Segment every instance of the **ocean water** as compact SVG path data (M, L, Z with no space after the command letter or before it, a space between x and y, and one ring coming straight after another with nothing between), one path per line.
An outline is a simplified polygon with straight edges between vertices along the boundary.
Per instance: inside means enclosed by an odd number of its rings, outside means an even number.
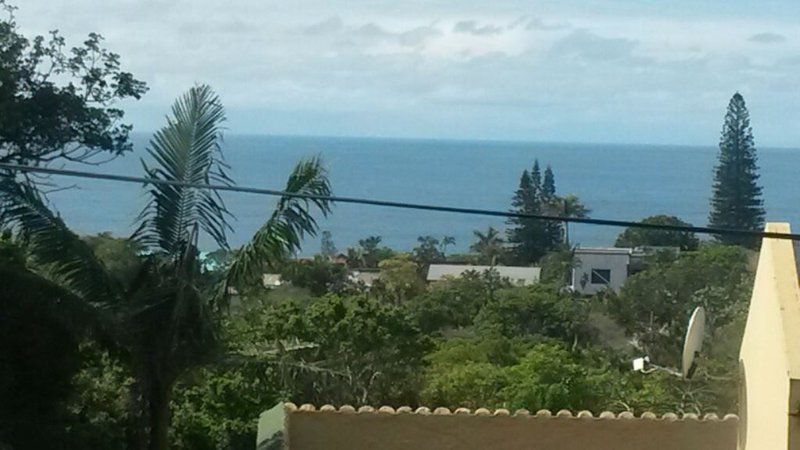
M706 225L716 147L503 142L227 135L222 149L236 183L243 186L282 189L294 164L303 157L321 155L329 171L335 195L507 211L521 172L537 158L542 166L551 165L555 174L558 194L577 194L592 211L592 218L635 220L654 214L673 214L695 225ZM473 239L472 230L505 226L500 218L345 204L338 204L329 218L319 218L320 230L330 230L337 246L342 250L368 235L381 235L385 244L398 249L412 249L419 235L455 236L456 246L449 251L465 251ZM52 203L73 229L81 233L111 232L122 237L130 234L135 216L145 203L144 188L135 184L57 177L59 185L76 184L78 188L51 193ZM800 150L759 148L759 163L768 221L788 221L800 230ZM252 194L225 193L223 197L236 218L230 244L244 244L269 215L276 199ZM93 171L142 176L141 165L149 135L134 135L135 152L100 166L69 166ZM603 226L571 225L572 240L585 246L611 245L621 229ZM309 254L319 251L319 238L307 238L302 253ZM206 250L213 247L208 239L200 243Z

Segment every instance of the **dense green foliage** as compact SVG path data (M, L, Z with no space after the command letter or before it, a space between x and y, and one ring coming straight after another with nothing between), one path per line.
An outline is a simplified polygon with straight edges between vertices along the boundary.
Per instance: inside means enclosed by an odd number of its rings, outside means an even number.
M102 37L92 32L83 44L68 50L64 38L55 30L46 37L38 36L29 39L21 34L13 16L13 9L3 0L0 3L0 14L6 14L0 21L0 162L37 165L56 160L91 161L99 154L118 155L132 149L128 137L132 126L121 123L123 111L113 106L120 100L132 98L137 99L147 90L145 84L121 68L120 56L102 48Z
M506 220L509 227L507 231L507 240L512 246L512 259L516 264L527 265L540 259L552 246L545 221L537 219L513 217ZM536 184L535 178L525 169L520 178L519 186L512 199L513 212L520 214L535 215L541 215L543 211L540 194L540 185Z
M358 246L347 249L347 254L348 266L355 268L377 268L380 262L393 256L395 252L391 248L379 246L382 240L381 236L370 236L358 241Z
M555 176L550 166L546 167L544 180L542 180L538 160L535 160L532 171L524 170L520 178L519 185L512 199L512 212L527 215L545 215L569 218L587 218L590 211L575 195L570 194L563 197L556 195ZM508 218L507 241L511 245L508 261L518 265L528 265L539 260L549 252L562 249L569 246L569 222L564 222L518 217Z
M701 244L689 233L625 230L618 245L679 246L686 252L653 254L641 272L631 276L620 293L586 298L564 289L575 260L566 223L528 219L511 219L506 244L494 227L478 233L470 255L446 255L453 238L421 236L411 254L394 252L373 235L347 249L346 266L339 259L330 233L323 235L322 254L311 260L289 260L318 228L314 213L329 214L331 188L321 162L313 157L295 166L284 190L316 201L286 195L250 242L237 250L227 247L230 215L218 194L170 184L148 187L149 200L131 240L104 234L80 238L50 208L35 185L10 176L0 177L0 228L9 230L0 236L0 447L88 449L253 449L258 414L280 402L504 408L725 413L736 409L737 356L752 282L751 254L740 247ZM129 149L128 126L117 123L123 114L111 106L119 99L140 97L146 87L120 68L119 57L101 48L97 34L66 56L61 37L24 39L11 18L0 23L0 160L44 165L57 158L85 160L101 152L120 154ZM198 85L176 102L167 125L151 139L146 175L160 180L231 184L220 151L223 108L209 87ZM712 225L757 228L763 221L752 136L744 100L738 94L732 99L724 128L711 217ZM515 212L585 218L590 211L573 195L557 196L554 171L535 164L523 173L512 204ZM643 374L630 370L630 359L646 354L661 365L677 367L688 315L699 304L708 310L707 341L695 378L686 381L665 373ZM513 286L492 269L426 285L424 274L427 264L459 260L487 264L540 262L542 283L527 287ZM379 271L373 285L351 283L348 268ZM288 284L267 291L259 279L265 270L279 271ZM197 245L201 232L220 247L201 259ZM644 222L682 225L678 218L655 215ZM52 77L40 68L53 62Z
M344 289L347 281L347 269L342 265L333 263L327 256L318 255L311 261L306 260L288 261L282 265L280 272L282 280L290 283L295 286L306 288L314 295L322 295L327 292L338 292Z
M677 231L642 228L627 228L618 236L614 246L619 247L638 247L643 246L666 247L676 247L682 250L696 250L699 245L699 240L694 233L686 231ZM652 225L678 226L683 227L692 225L674 216L660 215L647 217L639 222Z
M746 251L738 247L715 245L700 246L699 252L685 254L676 259L673 255L667 254L656 255L650 268L629 278L618 296L613 295L608 298L609 310L630 336L634 337L644 352L668 364L677 364L680 346L690 314L696 306L705 306L709 320L707 328L710 337L718 330L744 315L753 279L748 272L748 259Z
M222 249L227 249L228 213L218 193L175 184L150 185L150 200L138 219L139 225L129 245L101 236L83 241L50 209L34 185L11 177L0 178L1 226L17 232L34 270L26 272L23 262L14 270L27 280L11 285L22 291L5 293L3 305L13 305L5 297L23 299L27 288L46 295L51 301L34 303L35 307L69 309L69 313L52 316L75 327L74 334L54 324L46 325L54 335L41 334L66 346L60 353L68 359L58 366L69 372L80 359L69 353L69 347L75 348L83 333L94 331L102 345L120 355L133 380L130 407L135 412L138 446L154 449L168 448L173 388L178 381L198 367L218 360L225 350L219 335L218 307L226 303L233 287L252 282L263 267L274 266L299 248L302 237L317 232L313 209L325 214L331 209L327 200L304 200L292 195L281 197L273 214L248 243L236 252L215 289L207 289L196 246L201 232L212 238ZM221 159L219 143L224 112L216 95L206 86L196 86L176 101L167 125L155 134L148 151L154 163L143 165L149 177L167 181L187 181L194 184L231 183ZM326 197L331 192L326 174L317 158L299 163L289 177L285 192ZM30 318L42 316L33 311L23 314L10 311L6 330L17 330L3 341L27 337L26 328L39 326ZM22 362L42 360L32 353L12 365L22 371L28 370ZM50 402L41 408L49 413L60 399L58 394L45 394ZM17 389L12 397L25 403L24 389ZM20 341L12 345L35 352L48 348L26 347ZM131 254L139 250L139 263L131 260ZM79 319L83 323L80 329L73 323ZM70 385L69 381L54 386Z
M493 300L498 289L510 287L507 282L499 278L496 271L489 271L484 273L468 272L461 277L447 282L432 285L426 291L410 300L408 306L423 332L432 333L471 326L474 319L487 303Z
M764 213L761 187L758 183L758 171L756 150L748 111L743 96L737 92L730 100L725 117L719 145L719 162L714 171L713 193L709 218L709 225L715 227L750 230L762 230L764 223ZM744 245L755 248L760 244L757 239L747 236L720 235L716 238L723 243Z
M58 287L40 279L34 274L23 268L0 263L0 330L0 396L3 400L0 404L0 442L7 442L19 448L34 448L46 446L48 441L60 441L67 438L63 425L67 411L65 404L71 392L71 380L80 368L77 331L69 319L62 314L70 308L58 308L57 301L68 301Z
M328 295L305 307L291 302L262 312L263 321L253 327L258 337L270 342L292 341L309 344L288 353L282 361L295 364L284 369L283 380L293 399L299 402L370 404L417 404L418 380L417 376L425 354L430 347L430 342L418 329L403 308L382 302L362 295L347 297Z

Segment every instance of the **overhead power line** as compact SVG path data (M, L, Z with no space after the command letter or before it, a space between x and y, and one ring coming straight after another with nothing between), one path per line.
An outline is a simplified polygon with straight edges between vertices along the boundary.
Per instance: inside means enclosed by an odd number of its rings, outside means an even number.
M585 218L535 214L528 214L505 211L435 205L379 200L362 198L290 193L278 190L238 186L215 185L120 175L43 167L37 167L6 163L0 163L0 169L45 174L143 184L160 184L212 190L299 198L311 200L325 200L337 203L345 203L408 209L510 218L530 219L619 227L626 227L679 232L692 232L702 234L746 236L751 237L784 239L800 241L800 234L789 233L767 232L759 230L730 229L724 228L651 224L631 221Z

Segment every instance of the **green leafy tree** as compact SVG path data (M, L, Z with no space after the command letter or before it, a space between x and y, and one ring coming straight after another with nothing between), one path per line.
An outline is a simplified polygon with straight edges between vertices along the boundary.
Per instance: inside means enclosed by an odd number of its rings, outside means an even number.
M257 279L264 264L275 264L298 249L303 235L316 233L316 223L311 213L312 205L326 215L329 203L323 200L305 200L292 196L281 197L274 212L248 244L238 251L212 303L198 287L201 273L196 242L201 233L208 235L222 248L227 248L226 236L229 214L217 194L206 190L171 184L151 185L149 192L151 200L139 216L136 240L148 252L141 269L129 287L120 286L87 244L70 231L61 219L47 208L34 187L6 177L0 180L0 203L3 207L2 225L13 227L26 237L29 252L37 266L47 269L36 273L44 279L55 281L64 293L80 299L80 305L93 311L99 328L113 337L114 347L121 349L132 368L147 436L141 445L153 449L167 448L172 389L178 379L193 369L216 359L221 349L213 307L221 304L232 287ZM197 184L230 183L219 154L219 143L224 112L218 99L208 86L196 86L176 101L168 125L154 135L148 150L156 165L145 167L148 177L167 181L184 181ZM299 163L291 174L284 190L293 194L328 196L331 189L319 161L313 159Z
M331 295L321 298L304 309L294 302L271 308L257 327L257 336L269 341L283 341L293 338L310 344L303 350L287 353L282 378L292 400L299 403L332 404L389 404L393 405L414 404L418 403L419 376L423 363L423 357L432 347L430 340L422 334L408 315L402 308L363 296L344 297Z
M485 233L478 230L473 231L475 239L474 243L470 246L470 251L480 254L480 262L483 264L494 265L505 254L504 241L499 231L490 226Z
M535 285L525 288L515 288L500 290L480 311L475 320L476 327L485 335L500 335L508 337L531 336L544 336L558 339L572 345L589 338L586 323L588 312L587 304L566 294L551 286L543 285Z
M257 420L260 413L283 400L277 366L254 363L245 363L232 367L205 368L198 371L188 380L177 385L173 400L174 418L171 432L174 449L213 450L219 449L244 450L253 449L256 439ZM242 336L241 339L252 339L252 336Z
M342 265L333 263L328 259L321 256L317 256L311 261L289 261L284 264L281 269L281 275L283 280L290 282L293 286L308 288L313 295L320 296L330 292L337 292L342 289L345 283L347 275L347 269Z
M678 258L662 256L647 269L630 277L618 296L611 295L607 300L610 313L636 341L642 351L660 364L677 366L683 339L691 312L696 306L704 306L708 316L707 333L712 337L716 329L723 327L740 315L747 305L752 285L752 277L748 270L747 253L739 247L716 245L700 246L699 252L682 254Z
M593 382L590 366L568 351L561 343L541 343L535 345L518 363L507 369L507 376L514 381L504 388L501 394L511 409L523 408L533 411L544 409L556 410L563 409L577 410L582 409L595 409L602 398L605 390L604 381Z
M461 328L471 326L475 317L484 305L491 300L499 289L510 287L508 282L499 278L496 271L481 273L470 271L458 278L445 280L434 284L425 292L420 295L413 297L407 302L409 310L416 319L423 332L432 333L449 328Z
M533 411L540 409L558 410L563 409L604 409L612 395L610 387L614 384L615 376L620 374L606 364L600 365L566 349L563 344L551 341L535 343L521 339L495 338L489 339L454 339L442 342L437 350L427 358L430 365L425 374L425 385L422 394L425 404L446 406L451 408L464 407L524 408Z
M761 186L757 183L759 178L756 152L749 115L744 98L737 92L729 102L719 145L719 161L714 173L713 195L711 201L711 211L709 217L709 226L714 227L751 230L762 230L764 223L764 212ZM758 246L760 241L755 238L747 236L721 235L716 237L721 243L744 245L752 248Z
M125 238L115 238L109 232L105 232L92 236L87 236L83 238L96 256L102 262L109 273L124 286L129 286L134 280L141 268L142 262L140 255L142 248L133 241Z
M565 249L567 250L554 251L549 253L542 258L541 263L541 282L559 287L564 287L571 283L572 270L580 264L580 260L576 258L574 249Z
M98 155L114 156L132 150L128 137L132 126L122 123L123 111L114 106L119 100L138 99L146 92L146 86L130 73L122 70L120 56L102 47L102 37L92 32L81 46L67 49L65 39L55 30L47 37L39 36L29 39L21 34L13 14L14 9L5 0L0 0L0 14L6 14L0 21L0 162L33 165L43 165L56 160L90 162L99 160Z
M529 349L530 345L522 339L516 338L512 339L496 336L492 337L442 339L438 342L436 350L426 356L428 366L425 372L424 386L421 395L424 404L457 408L504 407L504 399L501 394L502 390L514 381L508 377L505 368L517 363Z
M74 392L68 404L70 415L68 425L71 437L78 443L77 448L102 450L109 449L123 450L137 447L140 432L137 428L142 419L141 412L134 406L135 400L129 395L134 386L134 381L127 366L120 361L119 356L102 349L95 343L88 341L80 346L80 359L82 366L79 372L73 377L72 382Z
M381 271L377 286L376 286L378 293L386 298L391 302L399 305L405 303L406 300L419 294L425 290L425 282L420 273L419 265L407 254L401 254L391 258L381 261L379 267Z
M693 251L697 249L699 245L699 240L694 233L686 231L674 231L631 227L626 229L618 236L614 246L619 247L637 247L641 246L672 247L677 247L683 250ZM640 223L656 225L681 226L691 226L691 224L685 222L674 216L661 215L646 217Z
M354 248L348 248L347 253L348 265L352 268L377 268L379 263L384 260L392 257L395 253L392 249L385 246L381 246L382 237L378 236L370 236L358 241L358 246Z

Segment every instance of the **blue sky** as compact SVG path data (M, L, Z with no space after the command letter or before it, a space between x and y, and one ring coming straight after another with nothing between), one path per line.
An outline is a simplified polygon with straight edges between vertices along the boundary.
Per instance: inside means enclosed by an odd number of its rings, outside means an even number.
M727 100L738 89L750 106L756 141L758 145L800 147L800 4L797 0L657 1L439 1L235 0L19 0L18 22L26 33L40 33L58 27L71 42L77 42L92 30L105 35L108 47L121 54L125 65L152 87L144 100L123 105L137 130L146 131L159 127L172 99L195 82L209 83L218 91L228 111L230 133L251 133L640 143L716 145Z

